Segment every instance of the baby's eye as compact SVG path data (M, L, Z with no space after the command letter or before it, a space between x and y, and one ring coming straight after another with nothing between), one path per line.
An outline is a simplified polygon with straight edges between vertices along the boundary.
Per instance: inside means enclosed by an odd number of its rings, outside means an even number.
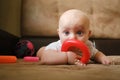
M64 31L65 36L66 35L69 35L69 31Z
M78 31L77 33L78 35L82 35L84 33L82 31Z

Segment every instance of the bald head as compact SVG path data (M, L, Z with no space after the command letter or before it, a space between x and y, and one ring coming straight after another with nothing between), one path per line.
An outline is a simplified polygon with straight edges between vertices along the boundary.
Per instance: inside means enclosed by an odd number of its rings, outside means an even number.
M63 13L60 18L59 23L59 27L63 27L61 26L66 25L69 23L71 25L75 25L80 23L81 21L81 25L84 24L89 28L89 19L87 15L83 12L79 10L75 9L70 9L72 10L69 10Z

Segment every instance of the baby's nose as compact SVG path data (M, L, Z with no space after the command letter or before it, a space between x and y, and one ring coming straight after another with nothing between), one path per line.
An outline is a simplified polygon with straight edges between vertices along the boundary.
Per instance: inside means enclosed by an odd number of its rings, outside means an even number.
M71 34L69 39L76 39L76 35L75 34Z

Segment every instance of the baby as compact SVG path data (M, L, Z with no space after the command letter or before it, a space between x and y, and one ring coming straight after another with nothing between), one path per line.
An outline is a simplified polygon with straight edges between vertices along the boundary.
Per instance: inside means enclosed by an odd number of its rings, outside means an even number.
M83 63L80 62L82 61L78 60L81 58L81 55L72 49L72 51L64 52L61 51L61 46L64 41L68 39L74 39L79 40L85 43L88 47L90 51L90 56L91 54L90 59L91 59L99 63L104 64L110 64L110 62L108 58L100 51L96 49L93 45L91 41L89 41L89 36L90 38L91 33L89 25L90 24L89 19L87 15L81 11L76 9L72 9L67 11L62 14L59 20L59 24L58 29L57 29L60 40L57 41L49 44L48 46L40 48L37 53L37 56L41 58L40 59L41 64L70 64L83 65L87 65Z

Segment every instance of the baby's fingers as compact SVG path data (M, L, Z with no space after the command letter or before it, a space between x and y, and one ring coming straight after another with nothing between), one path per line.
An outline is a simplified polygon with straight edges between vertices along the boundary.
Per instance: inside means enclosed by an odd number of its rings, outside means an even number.
M75 65L80 66L86 66L86 64L82 63L80 60L76 59L75 61Z

